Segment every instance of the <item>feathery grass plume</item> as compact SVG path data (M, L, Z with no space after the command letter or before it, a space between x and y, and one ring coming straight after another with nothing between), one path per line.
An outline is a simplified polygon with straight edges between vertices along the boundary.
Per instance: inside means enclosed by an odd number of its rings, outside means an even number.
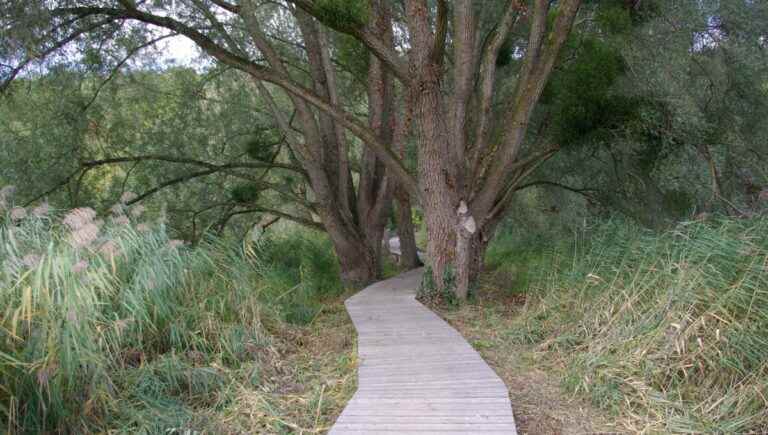
M51 212L50 205L46 202L40 204L32 209L32 215L36 217L41 218L47 216Z
M130 225L130 220L127 216L123 215L118 215L116 216L112 216L110 219L113 225L124 226Z
M40 263L42 258L38 255L34 254L28 254L23 257L22 262L25 266L29 268L33 268L37 267Z
M0 212L10 207L13 195L16 189L15 186L10 185L0 188Z
M122 194L120 198L120 202L124 205L138 198L138 196L135 192L127 191Z
M85 226L93 221L96 216L96 212L90 208L77 208L72 210L64 216L62 223L68 227L72 230L77 230Z
M110 209L111 213L115 216L119 216L124 214L125 212L125 205L121 203L118 203L113 205Z
M16 206L18 207L13 207L10 212L10 219L13 221L19 221L25 219L27 216L27 212L25 208Z
M184 246L184 241L182 240L174 239L168 241L167 246L172 249L176 249L176 248Z
M106 256L111 257L117 256L120 252L120 248L117 243L113 240L108 240L99 247L98 252Z
M69 241L72 247L78 249L88 248L99 238L99 227L96 223L90 222L84 224L71 232L69 236Z
M78 260L72 267L72 272L75 274L79 274L85 271L88 267L89 263L85 260Z
M298 323L308 317L302 309L311 308L311 319L318 313L313 294L339 294L324 268L335 263L327 242L312 236L300 241L277 239L262 245L206 237L195 249L168 249L182 242L170 238L161 224L145 231L109 223L98 226L92 209L75 209L66 214L60 224L52 219L28 218L15 225L0 217L0 342L0 427L13 433L164 433L170 428L193 428L212 433L232 432L207 422L213 411L225 413L238 406L240 397L251 397L265 432L278 433L287 428L273 418L275 411L272 375L282 357L268 328L285 329L284 318L296 317ZM73 233L100 249L78 249L83 243L72 245ZM252 425L233 432L243 432L258 426ZM227 418L216 420L227 428Z
M146 209L143 205L139 204L132 207L130 213L134 218L138 218L139 217L144 213Z

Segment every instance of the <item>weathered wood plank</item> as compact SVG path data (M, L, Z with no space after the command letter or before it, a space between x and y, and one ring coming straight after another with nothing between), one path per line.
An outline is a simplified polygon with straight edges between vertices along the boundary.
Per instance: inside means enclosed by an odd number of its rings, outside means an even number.
M331 435L368 434L486 434L490 433L516 435L516 429L506 386L458 332L452 328L435 314L414 299L421 275L420 269L372 285L347 300L346 306L358 332L359 379L358 390L330 431Z

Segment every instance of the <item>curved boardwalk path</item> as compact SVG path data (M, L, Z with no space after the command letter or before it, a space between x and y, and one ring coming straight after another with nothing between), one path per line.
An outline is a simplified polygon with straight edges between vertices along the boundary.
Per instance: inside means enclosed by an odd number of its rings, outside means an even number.
M506 386L458 332L414 298L423 272L419 269L372 285L347 300L346 307L358 332L358 389L330 431L330 435L367 434L517 434Z

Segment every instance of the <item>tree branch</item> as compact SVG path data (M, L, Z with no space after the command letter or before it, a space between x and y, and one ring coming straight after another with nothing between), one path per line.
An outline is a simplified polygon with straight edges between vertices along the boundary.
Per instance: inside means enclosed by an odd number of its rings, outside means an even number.
M302 169L295 166L278 163L256 162L251 163L247 162L236 163L216 164L188 158L166 155L153 155L125 156L108 158L104 159L81 162L80 165L84 168L91 168L97 166L112 164L129 162L152 161L161 161L173 163L186 164L212 169L220 170L250 168L253 169L281 169L290 170L305 175Z
M170 29L189 38L210 55L221 62L252 75L254 78L272 83L327 113L370 147L392 172L415 197L421 197L415 177L409 173L403 164L386 144L382 143L370 129L345 110L331 104L311 90L272 70L228 51L194 28L168 17L157 16L134 9L120 9L93 7L74 7L55 10L53 15L74 15L82 17L101 14L117 19L132 19Z
M364 27L344 27L334 23L320 20L313 0L288 0L299 8L321 21L325 25L339 32L347 34L354 37L360 41L394 73L403 84L410 84L411 77L407 63L400 55L376 35L368 29Z
M480 169L479 173L485 173L483 187L476 185L474 190L479 192L475 201L482 213L496 208L498 195L504 191L506 176L512 167L517 165L516 160L521 149L528 130L528 124L557 59L559 52L569 34L582 0L561 0L558 4L558 14L551 32L546 32L549 7L549 0L535 0L533 20L528 50L506 121L510 126L504 133L502 143L487 164L487 171Z
M175 36L177 35L173 33L165 35L153 39L130 50L112 70L107 78L99 84L99 85L89 101L84 105L82 111L85 112L94 103L104 86L113 79L122 66L139 51L156 43L164 39Z
M228 11L234 14L238 14L240 10L240 6L233 4L230 3L223 0L210 0L211 2L212 3L218 6L223 9Z
M444 57L446 40L448 31L448 16L449 12L446 0L437 0L437 10L436 27L434 45L432 51L432 59L437 64L442 64ZM457 4L454 8L459 9L460 5ZM470 11L472 6L469 5Z
M501 47L520 18L519 7L515 2L509 2L498 27L491 32L482 49L480 71L479 75L480 87L479 119L476 125L475 138L475 143L471 154L469 167L472 172L469 176L473 178L480 175L480 165L483 157L487 150L489 142L491 112L494 94L494 87L496 75L496 64Z
M543 180L539 180L531 182L520 185L515 188L515 191L523 190L527 188L539 186L547 186L556 187L587 197L585 198L593 199L594 197L588 193L591 192L598 192L598 189L590 188L576 188L560 183L550 181Z
M305 226L320 231L325 231L325 227L320 223L296 216L290 214L282 211L264 207L256 207L258 208L253 208L232 212L232 216L242 214L262 212L260 213L268 213L287 219Z
M86 33L87 33L105 25L116 21L112 18L99 21L87 27L75 31L68 36L56 42L50 47L46 49L41 53L33 56L30 56L25 59L18 65L11 70L7 78L0 83L0 94L3 94L10 85L10 84L18 75L22 71L35 59L43 59L45 58L54 52L62 48ZM78 19L72 19L73 23Z

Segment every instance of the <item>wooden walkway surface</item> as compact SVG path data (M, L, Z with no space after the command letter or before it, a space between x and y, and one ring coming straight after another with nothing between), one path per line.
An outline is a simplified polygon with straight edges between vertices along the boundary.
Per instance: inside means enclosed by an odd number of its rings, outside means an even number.
M414 299L423 270L418 269L370 286L347 300L346 307L358 332L358 389L330 431L330 435L369 434L482 434L491 433L515 435L516 429L506 386L496 374L458 332L431 311Z

